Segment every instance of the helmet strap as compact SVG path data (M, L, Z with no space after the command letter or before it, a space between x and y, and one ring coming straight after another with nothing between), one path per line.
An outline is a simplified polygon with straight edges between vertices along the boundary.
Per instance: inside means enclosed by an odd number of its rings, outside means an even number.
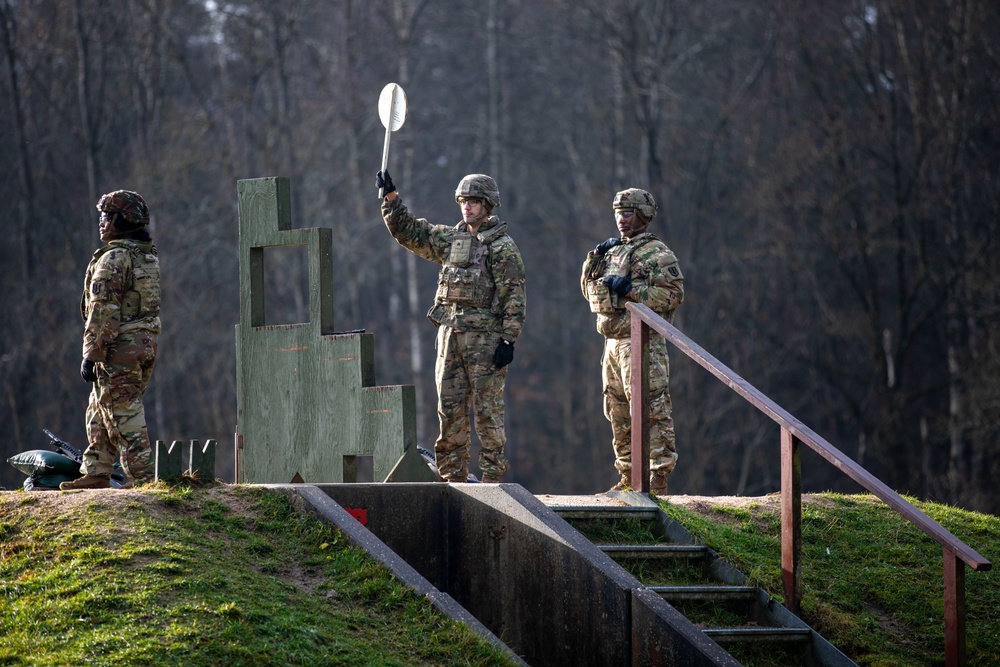
M479 215L478 215L472 220L465 223L468 225L478 225L483 221L489 216L489 212L484 204Z

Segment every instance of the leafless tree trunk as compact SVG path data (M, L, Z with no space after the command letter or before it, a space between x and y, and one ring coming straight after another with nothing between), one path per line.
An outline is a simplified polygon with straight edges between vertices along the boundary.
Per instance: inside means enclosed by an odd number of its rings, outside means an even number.
M21 260L21 277L19 283L23 301L27 302L35 264L35 255L30 233L35 226L33 202L35 197L31 160L25 126L25 112L22 105L22 90L18 75L17 25L9 0L1 0L0 5L0 26L6 58L7 70L11 94L9 98L13 117L14 140L17 147L17 174L22 190L17 201L18 220L17 231L18 244L22 247Z
M86 17L94 15L84 5L86 0L74 0L74 24L77 52L77 90L80 125L84 141L84 154L86 165L87 194L90 200L96 202L98 183L101 177L98 153L101 141L99 129L102 121L101 107L93 101L99 99L103 90L104 76L104 67L103 49L99 41L93 39ZM91 236L95 247L99 244L98 229L94 224ZM94 76L91 75L91 67L94 67ZM96 52L92 52L92 46Z
M634 185L652 190L662 206L654 230L678 254L688 293L674 323L700 344L893 486L989 511L1000 506L992 484L1000 468L1000 337L996 325L1000 287L1000 183L996 174L1000 16L992 0L933 3L899 0L802 2L745 0L553 0L547 3L403 0L268 3L261 0L209 5L171 0L0 0L0 137L0 196L11 212L11 243L0 247L0 275L12 289L0 294L5 326L0 326L0 432L16 434L3 451L31 443L41 424L80 441L85 387L77 380L79 276L97 241L92 207L102 188L127 184L149 197L164 274L164 334L149 401L162 437L228 439L236 416L232 328L239 318L235 180L280 174L292 178L295 226L333 226L339 327L376 331L378 381L417 386L420 438L433 429L431 328L424 319L435 268L390 241L380 221L372 180L382 133L375 109L377 93L388 80L403 84L411 105L406 127L393 137L392 172L408 205L436 223L457 220L450 192L464 170L490 171L505 192L503 213L523 254L528 277L528 319L506 387L512 416L513 479L538 492L604 490L613 480L608 425L601 412L598 333L577 285L581 261L594 244L615 233L609 202L615 190ZM696 365L672 353L670 378L681 459L670 488L681 494L773 491L778 468L769 426ZM306 310L295 257L273 278L290 310ZM810 470L806 476L820 488L840 488L836 471Z

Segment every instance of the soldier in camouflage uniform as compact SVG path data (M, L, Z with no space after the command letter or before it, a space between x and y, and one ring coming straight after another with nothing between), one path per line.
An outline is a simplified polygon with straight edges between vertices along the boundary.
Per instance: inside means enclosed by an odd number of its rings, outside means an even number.
M96 206L100 213L100 238L107 244L96 251L87 269L81 303L81 313L85 322L81 374L85 381L93 384L86 416L89 445L83 455L82 478L59 485L64 490L109 487L114 464L119 455L126 478L123 488L151 479L150 448L142 399L155 362L160 324L160 276L158 254L148 232L149 212L145 201L135 192L119 190L104 195Z
M381 214L389 231L400 245L441 267L435 301L427 316L438 327L435 370L440 430L434 449L439 474L449 482L467 482L471 446L470 407L474 407L475 425L482 446L478 461L484 483L496 483L510 467L504 452L506 441L504 426L505 409L503 395L508 364L512 361L515 341L521 333L525 316L525 272L519 250L507 232L507 224L490 213L501 204L495 179L481 174L470 174L461 180L454 195L464 218L455 226L433 225L410 214L397 193L388 172L378 172L375 185L385 191Z
M658 210L651 193L632 187L616 194L613 201L616 223L621 236L604 241L588 254L582 268L581 289L597 319L597 330L606 337L602 361L602 373L605 415L612 425L615 466L622 478L610 491L622 490L631 486L631 319L625 304L630 301L646 305L669 322L684 298L683 279L676 255L647 228ZM675 466L677 459L671 401L669 393L669 363L665 338L651 331L649 346L650 487L652 492L665 496L668 476Z

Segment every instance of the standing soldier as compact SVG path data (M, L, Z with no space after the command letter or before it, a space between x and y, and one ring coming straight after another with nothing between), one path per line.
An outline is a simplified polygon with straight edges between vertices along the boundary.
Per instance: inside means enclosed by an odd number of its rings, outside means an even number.
M602 375L605 415L612 425L615 466L622 478L610 491L619 491L631 486L631 328L630 314L624 305L629 301L646 305L669 322L684 298L683 279L676 255L647 228L659 210L651 194L641 189L631 188L617 193L613 201L616 224L621 235L604 241L589 253L583 265L581 288L597 318L597 330L606 337L602 361ZM669 393L669 364L665 339L653 331L649 344L650 490L659 495L666 495L668 476L675 466L677 459L671 401Z
M150 448L142 399L154 365L160 328L160 276L158 254L149 234L149 210L141 196L131 191L119 190L104 195L98 202L100 239L107 244L95 252L86 272L80 311L85 321L81 377L93 386L87 411L88 446L83 455L82 478L60 484L62 490L108 488L114 464L119 455L126 478L123 488L150 480Z
M415 218L402 202L388 172L378 172L375 185L385 191L381 211L386 227L399 244L423 258L441 265L435 301L427 316L437 326L435 380L437 389L440 432L434 447L438 472L448 482L467 482L471 443L470 406L474 406L475 428L482 445L478 461L484 483L496 483L510 467L504 452L506 441L504 426L505 409L503 395L508 364L513 360L514 344L522 330L525 316L525 272L519 250L507 232L508 226L490 212L500 206L499 190L493 178L482 174L468 174L459 183L454 196L462 212L462 221L454 226L428 224L428 220Z

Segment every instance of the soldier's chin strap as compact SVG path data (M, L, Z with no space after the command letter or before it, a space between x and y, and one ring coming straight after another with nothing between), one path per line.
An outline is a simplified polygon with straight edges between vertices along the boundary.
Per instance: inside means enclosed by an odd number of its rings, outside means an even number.
M489 215L489 211L486 210L485 204L482 208L481 213L472 220L466 223L468 225L477 225L486 219Z

